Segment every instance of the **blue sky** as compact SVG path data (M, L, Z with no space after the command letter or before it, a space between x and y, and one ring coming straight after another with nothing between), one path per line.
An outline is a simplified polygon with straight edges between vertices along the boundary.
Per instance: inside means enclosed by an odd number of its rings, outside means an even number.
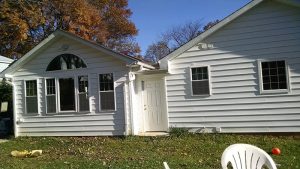
M142 54L144 54L148 46L152 43L156 41L161 33L167 30L173 26L183 24L189 21L201 21L204 25L210 21L218 19L222 19L243 6L251 0L129 0L129 7L133 13L131 19L135 24L139 32L139 33L136 39L140 46L142 50Z

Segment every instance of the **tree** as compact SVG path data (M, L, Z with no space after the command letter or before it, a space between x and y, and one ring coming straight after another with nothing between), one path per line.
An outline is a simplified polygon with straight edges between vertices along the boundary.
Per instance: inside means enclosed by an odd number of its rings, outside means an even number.
M193 39L203 32L210 28L214 25L220 21L218 20L214 20L216 21L210 22L204 26L198 21L194 21L186 22L185 24L172 27L172 28L162 34L157 42L153 43L147 48L146 53L144 57L147 60L154 62L156 62L171 52L175 50L189 41Z
M0 40L0 51L2 55L13 57L13 55L19 57L29 51L34 46L45 38L50 34L57 29L61 29L77 35L85 39L94 41L102 45L112 48L118 52L122 52L126 51L133 56L139 55L139 46L134 41L134 36L137 35L137 30L134 24L129 19L132 13L128 8L128 4L127 0L20 0L16 1L4 0L0 2L0 31L1 35ZM122 42L126 48L120 48Z

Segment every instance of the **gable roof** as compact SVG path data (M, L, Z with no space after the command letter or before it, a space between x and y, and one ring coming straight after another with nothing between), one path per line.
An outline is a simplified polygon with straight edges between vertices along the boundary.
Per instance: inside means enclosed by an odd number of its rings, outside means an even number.
M167 64L167 61L171 60L175 58L179 55L183 53L197 44L220 29L234 20L248 11L259 4L267 0L253 0L247 4L231 14L209 29L205 31L193 39L189 41L185 44L175 50L161 59L159 60L159 64ZM288 5L290 5L300 7L300 0L274 0Z
M53 42L61 37L65 37L73 40L88 46L106 54L107 54L117 59L119 59L129 64L130 65L140 65L146 67L150 69L155 69L154 67L146 63L145 63L140 59L136 58L116 52L103 46L91 41L86 40L71 33L60 30L56 30L56 31L49 35L49 36L28 52L22 57L15 62L9 67L3 71L0 75L2 76L9 73L13 72L17 70L25 64L37 53L48 47Z

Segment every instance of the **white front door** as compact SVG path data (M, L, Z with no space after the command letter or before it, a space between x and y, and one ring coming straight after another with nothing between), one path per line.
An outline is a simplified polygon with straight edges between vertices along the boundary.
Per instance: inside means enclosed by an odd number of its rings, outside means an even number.
M153 79L148 79L143 81L143 97L144 109L145 131L167 131L168 124L167 120L166 103L164 80L163 78L157 78Z

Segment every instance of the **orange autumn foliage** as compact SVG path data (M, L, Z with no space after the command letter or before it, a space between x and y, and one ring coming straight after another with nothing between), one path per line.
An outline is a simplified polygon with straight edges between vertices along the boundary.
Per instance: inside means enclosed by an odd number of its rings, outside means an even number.
M6 56L11 57L15 56L20 57L31 49L50 34L57 29L61 29L77 35L85 39L90 40L122 53L126 53L135 56L139 54L140 50L139 46L134 40L134 36L137 35L137 30L133 22L130 21L131 11L128 7L128 3L127 0L20 0L16 1L4 0L0 2L0 54Z

